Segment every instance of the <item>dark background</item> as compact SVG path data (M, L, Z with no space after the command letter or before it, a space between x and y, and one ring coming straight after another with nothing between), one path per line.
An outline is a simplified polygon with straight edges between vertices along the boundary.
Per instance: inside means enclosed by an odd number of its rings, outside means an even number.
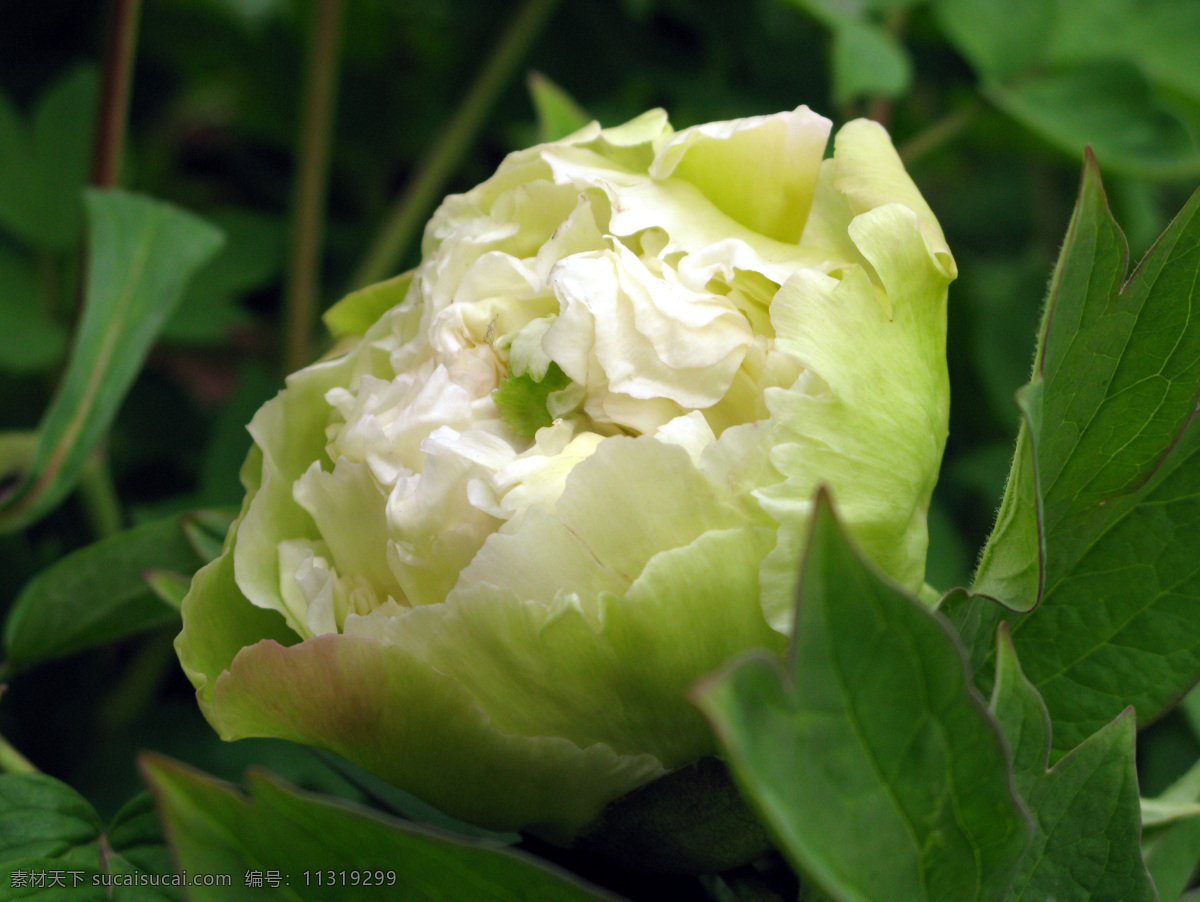
M949 240L962 274L950 293L951 436L931 518L930 583L943 590L966 580L1000 498L1018 420L1012 396L1028 374L1045 286L1071 212L1085 143L1095 143L1115 213L1139 258L1200 179L1194 143L1164 163L1166 136L1194 135L1200 72L1165 78L1167 46L1144 38L1142 50L1046 51L1011 71L988 65L975 37L952 26L954 3L776 0L566 0L558 4L463 148L440 193L463 190L487 177L507 152L538 140L538 124L524 75L542 72L607 126L658 105L668 110L675 127L808 105L839 123L867 113L885 121ZM289 0L144 0L121 185L182 205L226 228L230 244L184 301L121 410L107 450L126 524L198 506L236 506L242 497L235 474L249 443L243 424L281 382L281 326L298 124L313 7ZM518 6L485 0L347 0L319 290L324 306L339 298L392 206L457 111ZM139 789L135 754L153 748L233 780L253 761L314 789L340 788L325 766L304 749L271 741L220 742L203 720L172 652L173 627L37 667L16 677L0 704L0 732L43 770L68 782L108 815ZM62 371L74 312L79 255L73 236L41 241L0 212L0 430L35 428ZM90 154L97 75L104 59L108 5L77 0L0 3L0 103L9 122L33 123L49 95L73 78L76 113L39 153L70 183ZM0 612L38 570L96 538L86 509L75 497L23 534L0 536ZM1142 735L1143 795L1155 794L1200 754L1185 706ZM1196 4L1108 3L1110 15L1154 16L1160 7L1200 26ZM1011 99L1024 89L1050 109L1049 125ZM901 71L889 70L872 39L900 52ZM0 116L0 185L20 174L4 164L4 119ZM849 43L857 25L869 30L865 51ZM416 243L409 243L395 272L416 262Z

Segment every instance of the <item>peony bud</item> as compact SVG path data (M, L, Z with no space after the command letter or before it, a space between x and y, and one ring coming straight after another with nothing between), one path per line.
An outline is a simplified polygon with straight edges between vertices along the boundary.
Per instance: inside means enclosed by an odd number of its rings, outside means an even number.
M569 842L614 799L714 752L714 737L685 694L694 681L749 647L783 650L790 625L798 565L816 487L829 486L843 520L865 553L896 580L914 589L923 583L927 509L947 432L948 388L944 354L946 288L956 269L937 223L877 123L855 120L838 132L833 158L822 160L831 123L802 106L795 111L673 131L661 110L608 130L593 124L561 141L513 153L486 183L443 202L426 231L418 269L347 297L326 318L340 341L334 355L296 373L249 425L255 444L242 473L248 495L221 557L198 574L185 603L177 649L206 715L223 737L276 736L330 748L455 816L492 828L530 831Z

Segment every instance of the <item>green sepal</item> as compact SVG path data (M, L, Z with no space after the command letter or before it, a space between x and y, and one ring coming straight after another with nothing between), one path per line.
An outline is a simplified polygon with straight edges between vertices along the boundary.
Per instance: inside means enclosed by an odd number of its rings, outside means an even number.
M554 420L547 408L547 399L551 393L564 389L570 384L570 380L556 363L551 362L543 378L538 380L528 373L507 376L492 395L504 422L517 435L531 439L539 429L551 425Z
M333 305L322 316L323 321L334 338L341 339L347 336L362 336L388 310L398 305L404 300L414 273L409 271L384 281L356 290Z

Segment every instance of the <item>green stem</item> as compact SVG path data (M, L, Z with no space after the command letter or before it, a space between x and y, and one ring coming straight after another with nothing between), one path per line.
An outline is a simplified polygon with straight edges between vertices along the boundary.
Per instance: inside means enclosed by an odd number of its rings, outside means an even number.
M82 503L93 534L98 538L104 538L120 531L124 525L120 499L108 463L107 454L99 447L83 466L80 474L78 486Z
M297 144L297 171L293 189L292 218L293 229L291 255L285 292L283 364L286 372L295 371L311 362L312 336L315 324L320 275L320 257L323 238L336 93L340 64L341 37L344 6L342 0L318 0L313 24Z
M38 768L34 765L10 744L4 737L0 735L0 772L13 774L18 773L39 773Z
M96 186L109 187L117 184L124 149L132 72L140 12L141 0L113 0L111 11L93 161L92 181Z
M955 137L974 121L982 110L982 105L979 100L974 99L936 121L903 144L898 151L901 158L906 165L910 165Z
M349 288L353 289L378 281L392 274L415 237L430 209L459 165L479 132L495 102L542 29L559 0L525 0L486 62L451 120L417 166L415 173L388 215L380 232L353 275Z

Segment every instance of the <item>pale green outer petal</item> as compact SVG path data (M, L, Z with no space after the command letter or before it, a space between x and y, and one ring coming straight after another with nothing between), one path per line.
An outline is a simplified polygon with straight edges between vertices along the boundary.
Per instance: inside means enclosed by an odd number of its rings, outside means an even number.
M289 377L288 387L260 409L248 427L262 456L261 485L249 500L240 531L241 538L233 550L238 586L256 606L280 611L299 636L309 635L307 626L289 613L281 596L278 545L286 539L301 538L322 539L309 513L293 498L293 486L315 460L324 458L330 407L323 397L329 389L347 384L354 359L348 357L311 366Z
M754 492L765 512L781 523L778 545L762 566L763 608L770 623L783 632L790 630L796 574L811 499L819 484L830 487L841 517L869 557L894 578L913 589L921 586L927 540L925 517L947 433L949 392L944 350L947 277L943 260L931 252L917 214L901 204L888 204L857 216L850 227L850 234L879 277L887 305L862 267L850 267L841 279L812 272L798 272L781 289L771 307L779 347L807 366L806 385L790 392L767 390L767 402L778 430L771 438L770 462L785 480Z
M618 436L607 439L570 474L552 518L529 518L530 526L511 524L490 537L460 578L459 589L480 582L504 585L526 599L552 599L559 589L586 595L605 591L622 592L636 579L652 556L660 551L686 545L710 529L737 528L748 524L743 514L721 497L710 482L695 469L683 448L658 442L650 437L632 438ZM542 541L554 543L534 555ZM540 532L536 539L525 533L526 528ZM531 524L546 522L544 529Z
M630 237L650 229L660 229L668 240L662 253L699 251L721 242L736 241L742 253L742 265L779 282L800 266L824 267L829 264L828 253L817 246L801 246L764 235L736 221L712 203L697 187L682 179L655 180L646 175L613 168L611 162L583 148L549 148L544 155L558 184L574 186L577 190L598 189L607 199L612 211L608 224L609 231L616 236Z
M293 486L293 497L311 516L332 555L332 562L339 573L364 577L381 596L399 597L399 586L389 566L387 554L389 536L385 513L387 494L374 479L368 464L353 462L341 457L336 462L331 472L323 469L315 460Z
M234 584L231 550L199 574L185 603L185 628L176 645L207 716L223 737L274 736L330 748L453 815L496 829L523 829L565 842L597 816L604 805L671 769L714 751L711 731L685 697L689 686L733 655L755 646L781 652L784 639L766 625L759 604L758 569L774 540L772 531L749 521L696 469L686 450L651 438L608 438L571 473L553 515L537 508L489 539L445 603L347 618L345 635L319 636L285 648L278 641L292 641L279 616L247 603Z
M821 247L829 258L846 263L865 264L865 260L849 236L848 228L855 214L851 209L847 198L836 185L839 163L833 157L822 162L811 208L800 239L802 246ZM832 272L834 268L826 267L823 271Z
M848 123L841 128L835 138L836 186L845 195L854 216L891 203L900 203L916 214L926 246L935 266L948 282L957 276L957 268L936 218L906 171L885 129L873 120L860 119ZM861 248L861 244L856 237L855 242Z
M499 732L452 678L436 671L403 649L361 636L327 634L287 648L269 640L242 649L216 683L210 718L225 739L267 735L317 745L342 755L396 785L410 789L446 813L495 830L526 829L558 841L566 841L595 818L607 802L663 774L661 764L649 755L621 756L602 743L581 749L563 737L517 737Z
M204 715L213 723L217 722L213 706L213 691L216 680L242 648L269 637L283 643L294 642L296 637L279 614L253 606L240 592L234 580L232 547L238 532L237 521L226 538L224 553L197 572L182 605L183 628L174 643L183 669L197 690L197 698ZM257 449L252 449L250 459L258 455Z
M552 515L536 509L489 538L443 606L395 627L396 641L410 642L437 667L458 675L493 718L515 732L566 735L582 745L605 738L620 752L651 752L672 768L712 749L709 731L683 697L687 686L732 655L751 647L780 646L764 621L758 602L758 566L771 544L772 535L731 504L726 493L698 471L684 448L645 437L609 437L571 473Z
M456 590L445 605L421 607L385 623L363 624L362 629L404 648L437 671L452 674L501 730L514 734L563 736L580 747L606 742L621 754L651 753L669 769L714 752L711 730L685 698L689 686L736 654L755 647L782 650L782 638L768 629L758 603L758 566L775 539L768 529L748 527L708 531L686 546L659 552L624 592L572 593L573 566L564 567L562 588L550 597L525 597L506 587L477 583ZM544 553L534 560L515 558L552 532L561 541L570 527L539 517L538 528L517 531L518 543L508 546L513 559L498 563L507 570L532 565L550 574L556 562ZM358 620L350 619L347 630L358 633Z
M797 243L812 202L817 175L831 127L831 121L802 106L791 112L695 126L676 133L665 145L648 171L656 180L674 176L692 183L717 207L738 223L781 242Z
M666 111L661 108L655 108L645 112L623 124L602 130L603 141L613 147L628 147L653 143L669 136L672 132Z

